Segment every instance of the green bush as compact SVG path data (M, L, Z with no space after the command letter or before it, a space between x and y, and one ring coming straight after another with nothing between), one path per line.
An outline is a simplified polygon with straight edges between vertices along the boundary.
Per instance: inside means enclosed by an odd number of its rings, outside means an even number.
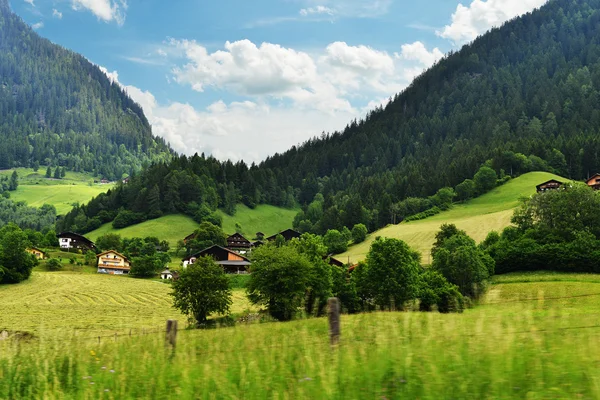
M63 265L60 260L56 259L57 258L53 258L48 260L47 260L45 264L48 271L57 271L62 270L63 266Z

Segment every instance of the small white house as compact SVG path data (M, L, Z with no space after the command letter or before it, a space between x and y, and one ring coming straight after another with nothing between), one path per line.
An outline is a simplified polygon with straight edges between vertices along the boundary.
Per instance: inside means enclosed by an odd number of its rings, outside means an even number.
M173 275L171 271L167 268L166 270L162 271L160 275L161 279L166 280L173 279Z

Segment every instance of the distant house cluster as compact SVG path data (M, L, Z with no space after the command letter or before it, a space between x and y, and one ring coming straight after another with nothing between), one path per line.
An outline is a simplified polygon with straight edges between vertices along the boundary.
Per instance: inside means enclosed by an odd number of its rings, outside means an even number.
M565 183L561 181L555 179L551 179L536 186L537 192L539 193L548 191L552 190L556 190L564 187ZM600 190L600 172L592 176L585 181L587 185L595 190Z
M247 274L250 270L251 262L248 257L252 250L270 241L275 241L279 235L286 241L301 237L302 234L292 229L288 229L266 238L261 232L256 233L256 237L265 239L252 242L239 233L235 233L227 238L227 246L223 247L216 245L212 246L183 259L182 261L184 268L193 263L199 258L207 256L212 257L217 264L221 265L226 273L233 274ZM344 266L342 262L330 256L323 257L331 264L338 266ZM194 239L194 234L185 237L184 242Z

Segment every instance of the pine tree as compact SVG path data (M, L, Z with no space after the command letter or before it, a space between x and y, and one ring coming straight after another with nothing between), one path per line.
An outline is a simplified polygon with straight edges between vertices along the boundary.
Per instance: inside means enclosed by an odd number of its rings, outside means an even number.
M48 166L46 172L45 177L47 178L51 178L52 176L52 171L50 166Z
M18 175L16 169L12 174L10 179L9 186L9 191L13 191L17 190L18 184Z
M61 177L60 167L57 166L54 172L54 178L56 179L60 179Z

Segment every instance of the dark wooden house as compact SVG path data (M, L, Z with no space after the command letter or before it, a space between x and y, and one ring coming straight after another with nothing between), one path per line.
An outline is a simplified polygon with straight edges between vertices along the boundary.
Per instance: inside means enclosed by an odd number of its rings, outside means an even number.
M550 190L555 190L560 188L564 183L560 181L553 179L549 180L536 186L537 192L544 192Z
M184 268L191 264L195 263L198 258L208 256L212 257L217 264L221 265L226 273L235 274L244 274L249 272L248 269L251 264L250 260L242 255L229 249L216 245L214 245L182 260Z
M283 231L269 237L265 240L272 241L273 241L278 237L276 236L280 235L286 240L284 241L288 241L294 238L299 238L301 235L301 233L292 229L287 229Z
M331 265L339 267L344 267L345 264L339 260L334 258L330 255L326 256L323 256L324 261L325 260Z
M235 233L227 238L227 248L233 250L242 252L246 252L250 250L252 246L252 243L239 233Z
M600 190L600 174L597 173L591 177L586 181L587 185L591 187L595 190Z
M196 238L196 236L197 236L195 232L187 236L183 239L183 242L186 244L190 241Z
M70 249L86 251L90 250L95 251L96 247L94 243L88 239L81 235L75 233L69 232L64 232L57 235L59 241L59 245L61 249L66 250L72 250Z

